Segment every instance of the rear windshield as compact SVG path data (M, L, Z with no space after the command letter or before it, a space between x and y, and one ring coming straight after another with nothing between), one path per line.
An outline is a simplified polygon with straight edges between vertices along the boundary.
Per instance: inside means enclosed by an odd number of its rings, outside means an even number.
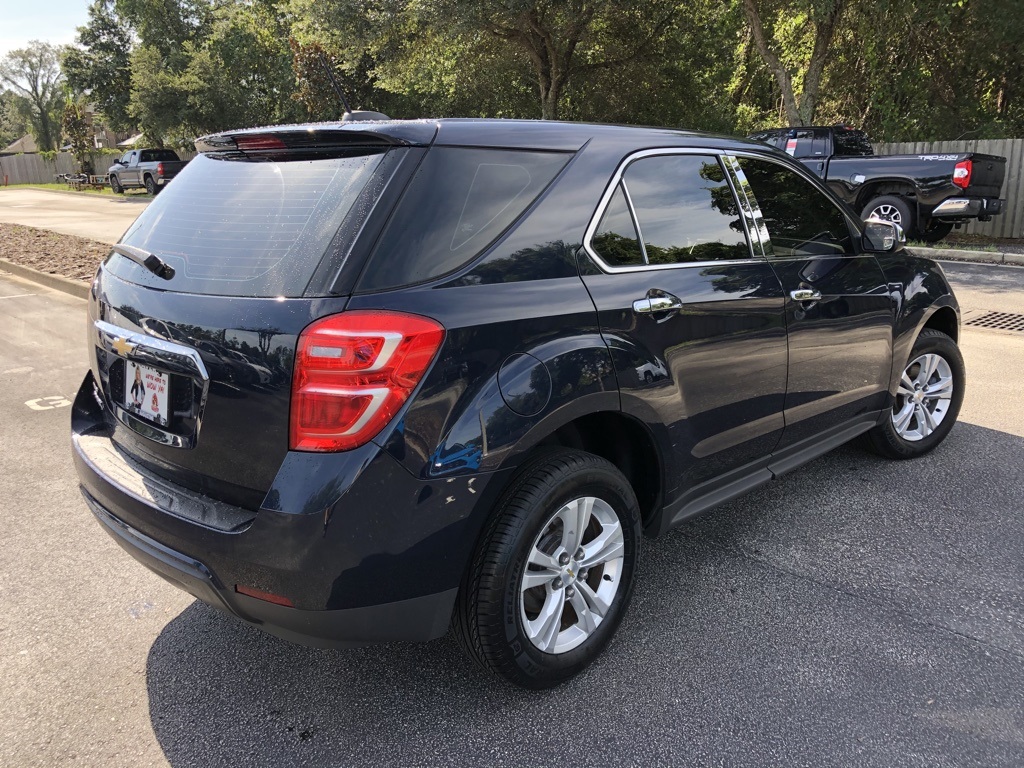
M480 254L517 220L566 164L571 155L565 153L448 147L435 147L428 152L387 226L360 280L357 290L361 292L390 288L422 282L458 269Z
M873 149L869 139L863 131L835 130L833 134L834 144L833 154L837 156L873 156Z
M176 161L180 160L175 152L171 150L161 150L142 150L140 162Z
M301 296L336 232L383 158L383 152L378 150L349 156L298 160L256 160L200 155L189 163L144 211L126 233L121 242L155 253L176 270L170 282L157 277L128 259L113 254L106 265L120 277L156 288L191 293L258 297Z

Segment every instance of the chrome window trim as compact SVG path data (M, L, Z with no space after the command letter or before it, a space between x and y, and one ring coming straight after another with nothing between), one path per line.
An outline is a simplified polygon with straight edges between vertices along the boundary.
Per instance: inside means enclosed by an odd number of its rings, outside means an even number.
M798 161L792 160L798 167L794 168L789 163L767 154L743 150L727 152L728 157L732 160L742 157L760 160L780 166L807 180L839 213L847 223L852 250L843 254L834 254L849 257L866 255L858 247L863 233L843 206L839 205L824 191L818 187L827 188L821 179L811 173ZM775 255L767 225L763 225L767 246L764 250L770 260L779 261L790 259L808 259L807 255L781 257ZM756 198L756 194L750 186L752 208L756 212L758 220L763 222L763 216ZM737 172L743 173L737 161Z
M123 328L101 320L96 320L93 327L96 347L121 359L134 361L191 379L194 383L198 379L200 389L195 418L196 425L194 434L190 436L177 435L140 419L123 408L121 404L112 401L108 392L106 396L115 415L125 426L142 435L157 442L180 448L193 448L201 426L210 383L209 374L198 352L190 347Z
M628 211L636 231L645 266L650 264L639 220L637 216L630 192L623 177L619 183L623 191L627 206Z
M598 254L592 244L592 239L618 184L623 180L624 173L633 162L647 157L677 155L696 155L714 157L723 169L727 180L729 176L728 169L722 159L725 154L723 150L711 148L681 147L667 147L665 148L640 150L629 155L620 163L610 180L586 229L583 241L583 249L600 269L608 274L687 268L704 268L711 266L743 265L765 260L753 250L753 244L748 233L746 238L750 257L741 259L698 261L669 264L649 264L634 266L613 266L606 263ZM636 214L626 190L627 200L646 260L646 251ZM735 191L732 187L731 182L727 181L735 198ZM624 191L627 186L623 183Z
M764 258L772 253L772 247L763 220L763 216L755 200L751 200L752 192L748 195L750 185L734 155L722 153L721 160L734 195L738 202L741 212L741 217L752 254L755 258L759 255ZM751 231L751 225L756 226L756 232ZM754 251L755 240L759 254Z

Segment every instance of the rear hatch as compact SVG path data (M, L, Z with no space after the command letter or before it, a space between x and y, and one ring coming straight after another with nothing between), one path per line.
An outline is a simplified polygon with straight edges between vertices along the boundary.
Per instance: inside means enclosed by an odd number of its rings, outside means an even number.
M121 243L158 256L174 273L166 280L123 255L113 252L100 268L90 306L92 369L111 414L115 442L153 471L181 485L239 506L258 509L288 449L292 368L298 335L314 319L343 310L368 246L385 218L391 199L399 193L437 128L424 122L418 130L400 129L394 135L365 126L249 132L207 138L203 149L125 233Z

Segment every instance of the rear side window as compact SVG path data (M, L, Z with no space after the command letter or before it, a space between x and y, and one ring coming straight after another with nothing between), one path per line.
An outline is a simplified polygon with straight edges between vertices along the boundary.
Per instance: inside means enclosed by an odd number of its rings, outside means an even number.
M144 150L141 154L140 162L178 161L179 159L175 152L171 150Z
M384 153L377 151L311 160L233 159L202 155L191 161L144 211L124 236L122 242L157 254L177 271L172 281L162 280L125 258L113 255L106 264L114 273L129 280L157 288L192 293L258 297L301 296L332 239L380 163Z
M671 264L715 260L751 258L738 206L717 157L697 155L660 155L639 159L628 166L623 180L634 208L648 264Z
M468 263L498 238L535 200L567 163L570 155L562 153L446 147L435 147L428 152L396 209L362 275L357 290L363 292L390 288L422 282L446 274Z

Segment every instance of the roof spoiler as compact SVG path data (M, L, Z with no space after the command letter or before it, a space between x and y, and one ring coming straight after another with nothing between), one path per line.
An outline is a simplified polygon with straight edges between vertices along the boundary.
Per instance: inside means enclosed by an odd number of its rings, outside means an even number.
M315 152L360 147L427 146L433 142L438 128L434 121L391 121L384 114L368 111L354 111L346 114L340 122L319 123L253 128L208 135L194 140L197 151L204 153L229 152Z

